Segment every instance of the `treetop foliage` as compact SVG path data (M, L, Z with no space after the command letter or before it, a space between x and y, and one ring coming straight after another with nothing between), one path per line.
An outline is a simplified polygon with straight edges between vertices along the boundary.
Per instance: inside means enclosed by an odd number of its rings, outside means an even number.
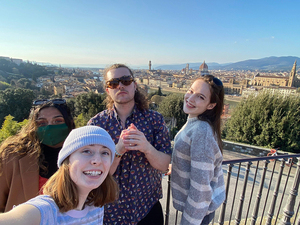
M14 89L9 88L3 91L0 90L0 126L3 122L5 117L10 114L11 115L19 122L23 121L23 120L28 118L32 104L33 100L35 99L35 95L33 91L28 89L19 88L15 89Z
M173 137L181 128L186 122L187 116L188 115L184 113L183 108L183 104L184 94L178 93L173 93L163 98L159 105L158 112L159 112L166 118L164 119L171 118L175 118L176 120L176 125L172 131L171 129L171 136Z
M223 137L228 140L245 143L247 144L272 148L279 148L280 150L292 152L296 153L300 152L300 141L299 137L300 133L300 99L294 96L284 97L280 95L274 95L270 93L263 93L255 97L256 96L251 96L239 103L232 114L231 118L226 123L223 132Z
M150 99L155 95L162 96L166 96L166 94L163 94L161 90L161 87L158 87L158 90L150 93L148 95L148 99Z
M68 100L67 103L73 113L73 117L76 117L82 114L82 117L86 118L90 118L89 119L105 109L106 109L106 105L103 101L105 100L106 96L106 94L97 94L93 92L89 92L89 93L78 95L76 98Z
M27 125L28 120L26 119L21 122L13 121L14 117L10 115L9 115L7 116L6 116L2 126L0 130L0 143L10 136L15 135L26 123Z
M10 87L11 87L11 85L3 81L0 81L0 90L4 90Z
M164 96L154 95L153 95L151 99L151 102L153 102L158 105L162 102L161 101L165 98Z

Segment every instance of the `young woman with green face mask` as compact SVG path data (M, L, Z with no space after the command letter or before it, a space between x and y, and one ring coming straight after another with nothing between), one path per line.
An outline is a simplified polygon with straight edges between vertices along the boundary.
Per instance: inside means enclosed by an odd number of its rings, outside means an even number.
M36 120L37 124L38 127L36 132L39 140L43 144L54 148L61 147L63 143L69 132L69 129L65 122L64 118L60 111L56 108L52 107L41 109L38 116Z
M70 110L67 106L65 100L60 99L54 100L39 100L34 102L35 108L33 108L30 115L28 124L23 127L19 133L6 139L0 146L0 212L5 212L11 210L13 206L24 202L38 195L41 187L57 170L57 160L58 154L63 144L65 139L71 130L75 128L72 116Z

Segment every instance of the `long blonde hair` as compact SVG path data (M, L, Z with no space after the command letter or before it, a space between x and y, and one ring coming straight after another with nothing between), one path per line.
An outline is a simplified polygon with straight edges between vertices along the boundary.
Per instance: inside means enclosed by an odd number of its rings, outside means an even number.
M72 180L70 176L69 169L69 158L67 158L62 164L56 173L52 176L50 178L43 187L43 193L52 197L59 208L60 212L66 212L70 210L74 209L78 206L78 202L79 198L77 189L75 184ZM112 202L116 200L118 196L118 186L116 182L110 173L108 173L107 177L99 187L95 189L90 192L87 198L86 205L92 205L98 207L102 207L104 204Z

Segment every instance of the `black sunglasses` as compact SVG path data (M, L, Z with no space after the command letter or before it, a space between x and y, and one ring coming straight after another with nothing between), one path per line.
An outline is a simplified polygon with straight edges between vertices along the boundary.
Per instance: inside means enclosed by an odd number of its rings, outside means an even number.
M33 102L33 106L41 105L51 102L56 105L62 105L66 104L66 100L64 99L54 99L50 100L44 99L39 99L41 100L36 100Z
M114 89L118 87L120 81L123 85L128 86L135 80L131 77L133 76L123 76L119 78L114 78L110 80L109 79L106 83L106 86L109 88Z
M215 77L214 76L213 81L217 86L223 86L223 84L221 80Z

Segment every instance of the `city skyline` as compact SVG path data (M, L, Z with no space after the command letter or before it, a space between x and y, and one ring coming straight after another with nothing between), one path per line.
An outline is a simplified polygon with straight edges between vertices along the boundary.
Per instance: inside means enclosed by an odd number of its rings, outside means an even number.
M215 1L211 2L203 1L159 1L155 0L150 2L138 1L115 1L111 2L89 1L59 1L55 0L50 2L33 1L27 2L17 0L2 2L0 10L1 27L0 46L0 55L3 56L44 63L67 65L105 66L117 62L125 63L131 66L145 68L151 59L153 67L163 64L175 64L201 62L231 63L251 59L257 59L272 56L294 56L299 57L300 47L298 42L299 32L298 15L300 1L253 1L249 2L229 1Z

